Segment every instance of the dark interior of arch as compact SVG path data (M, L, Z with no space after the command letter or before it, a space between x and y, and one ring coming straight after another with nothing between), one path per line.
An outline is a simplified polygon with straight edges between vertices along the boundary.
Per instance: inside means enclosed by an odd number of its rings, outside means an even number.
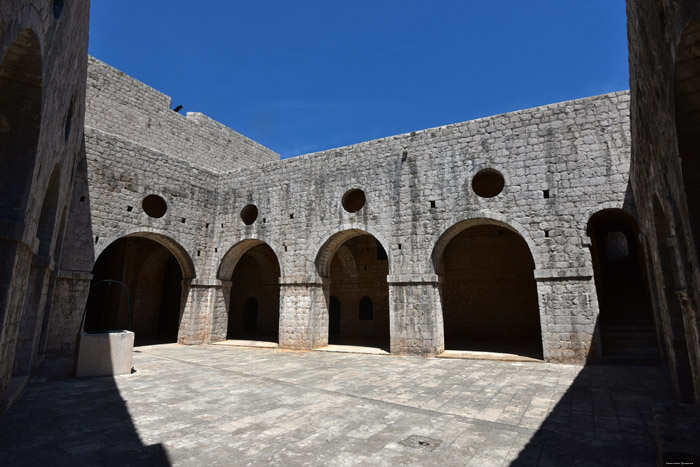
M594 276L600 311L598 325L601 337L604 362L617 363L660 364L660 359L656 336L654 319L646 276L645 265L638 239L638 228L634 219L626 213L615 210L605 210L592 216L588 225L588 233L592 242L591 251L594 270Z
M123 282L128 288L133 319L131 328L135 333L136 345L177 342L181 310L182 281L183 277L181 267L173 254L159 243L149 239L134 237L126 237L116 241L106 248L98 258L93 270L92 290L88 302L84 330L92 332L110 330L127 329L129 325L127 295L123 288L116 284L98 284L101 280L109 279Z
M330 273L331 279L329 309L329 344L366 346L381 348L388 351L390 346L389 309L389 292L386 278L388 273L388 261L379 249L383 249L380 243L372 235L361 235L352 238L343 243L331 260ZM368 303L372 303L372 313L368 312Z
M675 78L674 87L676 120L679 151L681 158L684 185L689 215L688 219L694 239L696 255L700 255L700 130L700 87L697 83L700 79L700 20L696 20L686 27L682 35L676 58Z
M227 339L256 340L270 342L278 342L279 326L279 297L280 291L279 284L280 270L277 258L273 250L267 244L258 244L248 250L238 261L234 269L231 279L232 283L229 304Z
M509 353L542 359L542 349L538 300L534 275L534 263L527 244L520 236L505 228L493 225L480 225L466 229L451 240L442 254L443 278L442 291L445 350L483 351Z
M39 42L35 34L29 30L24 30L7 50L0 65L0 141L0 211L5 218L18 219L23 218L26 201L26 191L31 185L31 179L35 161L41 120L42 76L41 54Z

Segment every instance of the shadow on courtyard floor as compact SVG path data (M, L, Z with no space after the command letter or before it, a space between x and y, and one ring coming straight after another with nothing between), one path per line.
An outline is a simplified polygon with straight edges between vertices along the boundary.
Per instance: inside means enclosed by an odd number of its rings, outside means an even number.
M132 419L112 377L83 378L79 379L71 378L72 358L60 358L45 362L33 378L24 395L14 403L0 424L0 465L15 466L43 465L60 466L96 465L103 466L171 466L164 447L159 444L148 446L144 445L135 429Z
M652 404L659 402L668 402L672 400L671 388L667 380L667 370L660 366L644 366L600 365L586 365L561 399L511 466L582 466L586 465L635 466L656 465L657 448L655 443Z

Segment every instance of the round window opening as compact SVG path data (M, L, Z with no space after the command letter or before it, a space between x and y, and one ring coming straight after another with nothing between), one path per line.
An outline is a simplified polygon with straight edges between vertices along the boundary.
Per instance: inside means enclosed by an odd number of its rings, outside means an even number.
M144 211L149 217L156 218L160 218L164 216L167 211L167 203L162 197L152 194L145 197L142 203L142 207Z
M342 205L345 210L350 213L354 213L360 210L366 204L366 199L364 191L357 189L351 189L344 194L342 198Z
M500 194L504 188L505 182L503 175L498 170L492 169L483 169L476 174L472 181L472 190L479 196L485 198L491 198Z
M258 216L258 211L257 207L253 204L247 204L241 211L240 215L242 220L245 225L252 225L256 220Z

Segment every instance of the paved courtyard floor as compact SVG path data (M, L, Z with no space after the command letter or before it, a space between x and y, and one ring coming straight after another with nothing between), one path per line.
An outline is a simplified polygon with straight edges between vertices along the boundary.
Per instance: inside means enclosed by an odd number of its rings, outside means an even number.
M0 422L0 466L50 465L303 466L396 466L610 465L629 466L656 465L651 403L671 399L663 367L557 365L544 363L424 358L325 352L305 352L223 346L186 346L172 345L138 347L134 355L135 373L116 377L69 379L53 361L53 371L34 377L23 395Z

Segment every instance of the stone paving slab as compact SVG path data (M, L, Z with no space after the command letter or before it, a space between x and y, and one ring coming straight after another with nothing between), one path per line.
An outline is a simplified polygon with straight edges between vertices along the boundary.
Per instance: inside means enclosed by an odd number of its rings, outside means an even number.
M651 403L671 399L662 367L580 366L541 363L440 359L324 352L306 352L238 347L161 345L140 347L133 352L136 373L109 378L68 379L56 376L33 378L26 394L11 408L0 426L0 465L64 465L363 466L640 465L656 465Z

